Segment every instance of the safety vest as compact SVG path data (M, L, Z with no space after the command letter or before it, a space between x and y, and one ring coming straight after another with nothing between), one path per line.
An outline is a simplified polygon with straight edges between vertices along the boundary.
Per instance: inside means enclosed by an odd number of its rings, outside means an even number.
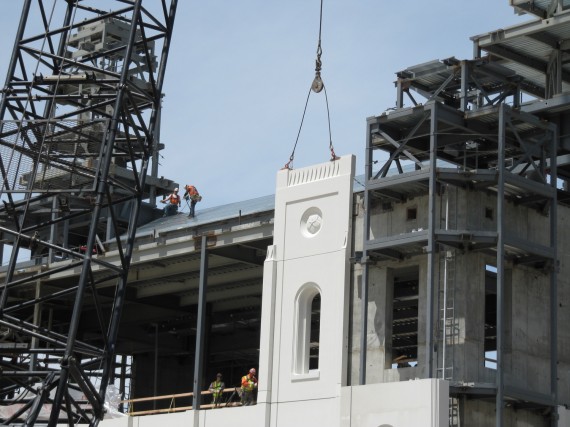
M251 378L247 375L246 375L242 377L242 389L245 391L253 391L256 381L255 382L255 377L251 377Z
M199 197L199 193L195 186L190 185L186 185L185 189L187 194L191 200L197 200Z
M176 194L173 193L169 196L169 200L170 204L177 205L179 204L180 200L180 196Z
M213 391L214 396L221 394L224 382L219 382L215 381L211 383L210 387Z

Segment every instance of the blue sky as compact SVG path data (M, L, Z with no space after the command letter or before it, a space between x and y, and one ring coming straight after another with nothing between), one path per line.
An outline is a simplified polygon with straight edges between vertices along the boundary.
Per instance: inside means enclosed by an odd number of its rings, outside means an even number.
M274 194L275 174L287 162L296 138L307 93L313 78L319 25L320 0L180 0L167 69L161 139L166 146L161 155L159 174L183 184L195 184L204 197L198 209ZM333 144L338 155L356 154L358 174L364 171L365 128L366 118L381 113L395 104L395 72L420 63L452 56L462 59L472 58L472 44L469 37L529 20L529 16L517 16L507 0L343 0L324 0L322 39L322 75L329 98ZM324 93L312 94L295 156L294 168L329 161L328 132ZM0 79L5 77L22 1L2 0L0 23L3 33L0 51Z

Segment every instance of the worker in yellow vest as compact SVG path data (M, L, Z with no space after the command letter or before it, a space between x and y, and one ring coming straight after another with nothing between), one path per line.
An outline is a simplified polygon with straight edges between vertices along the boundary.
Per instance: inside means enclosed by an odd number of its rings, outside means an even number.
M210 384L209 389L212 394L212 403L214 404L214 408L218 407L221 403L222 399L222 394L226 384L222 380L222 374L218 373L215 380Z
M254 393L257 388L257 383L256 372L255 368L251 368L247 375L243 376L241 382L241 390L242 392L241 397L241 401L242 405L246 406L255 404Z

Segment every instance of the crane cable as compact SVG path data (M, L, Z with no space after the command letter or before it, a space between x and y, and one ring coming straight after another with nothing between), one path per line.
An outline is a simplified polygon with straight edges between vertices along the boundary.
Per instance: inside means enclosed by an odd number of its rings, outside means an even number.
M329 138L329 148L331 155L331 161L336 161L339 157L335 154L332 140L332 136L330 118L330 114L327 91L321 76L322 63L321 59L322 51L321 41L322 29L322 22L323 0L320 1L320 12L319 29L318 44L316 53L317 55L315 63L315 77L309 89L305 104L301 121L295 143L291 154L288 161L282 169L292 169L292 163L294 159L295 150L297 146L304 121L308 104L310 98L311 92L319 93L324 90L328 124Z

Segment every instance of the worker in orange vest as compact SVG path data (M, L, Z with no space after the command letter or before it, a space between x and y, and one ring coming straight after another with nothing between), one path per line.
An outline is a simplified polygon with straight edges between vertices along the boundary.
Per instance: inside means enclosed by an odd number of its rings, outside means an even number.
M185 188L184 198L185 200L190 202L190 211L188 216L189 218L193 218L195 214L195 207L196 203L202 200L202 196L199 193L195 186L190 185L186 185Z
M241 401L242 405L246 406L255 404L254 393L257 387L257 383L256 372L255 368L251 368L247 375L243 376L241 382L241 390L242 392L241 397Z
M174 215L178 212L178 208L181 204L181 200L178 194L179 189L175 188L172 194L171 194L165 199L161 200L161 203L168 203L164 208L164 212L163 217Z

